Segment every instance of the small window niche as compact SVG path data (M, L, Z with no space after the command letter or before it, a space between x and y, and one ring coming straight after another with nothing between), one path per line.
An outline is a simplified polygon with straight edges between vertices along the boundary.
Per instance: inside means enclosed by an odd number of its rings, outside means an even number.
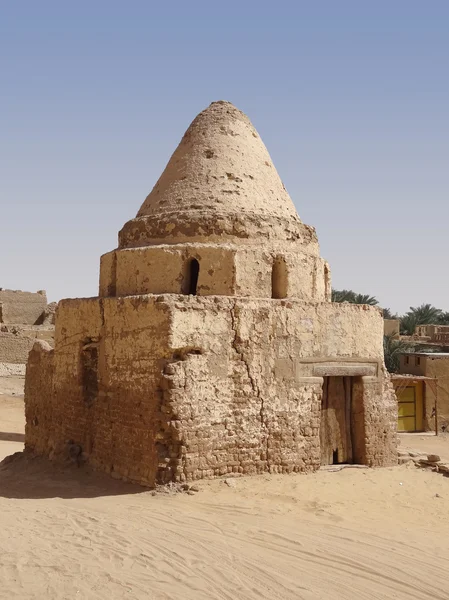
M183 293L187 295L197 295L197 291L198 283L200 268L200 264L198 260L193 258L188 261L186 268L186 276L184 282L184 286Z
M98 343L87 339L82 348L81 357L81 373L83 393L84 400L87 406L91 406L97 398L98 394Z
M273 261L272 268L272 299L282 299L287 297L288 289L288 278L287 265L284 256L276 256Z

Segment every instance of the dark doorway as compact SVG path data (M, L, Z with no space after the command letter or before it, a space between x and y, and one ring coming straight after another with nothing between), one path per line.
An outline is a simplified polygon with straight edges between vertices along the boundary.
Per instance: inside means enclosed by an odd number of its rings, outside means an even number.
M364 441L360 436L364 436L359 404L363 401L359 388L354 386L354 378L339 376L324 377L321 410L320 435L321 465L354 463L362 460Z
M192 258L188 265L188 271L187 278L188 276L187 285L187 294L192 295L197 295L197 289L199 274L200 267L198 259Z

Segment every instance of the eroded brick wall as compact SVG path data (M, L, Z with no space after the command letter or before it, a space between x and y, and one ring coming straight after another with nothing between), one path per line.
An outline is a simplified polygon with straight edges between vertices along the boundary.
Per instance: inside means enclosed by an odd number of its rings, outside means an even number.
M361 355L366 359L376 360L375 367L382 369L377 345L370 346L370 338L383 324L374 322L374 332L369 330L370 318L358 308L343 312L339 307L332 313L332 307L306 306L299 303L222 299L214 304L201 301L186 303L178 301L174 315L174 340L179 343L178 358L170 364L163 404L176 424L176 438L182 452L167 465L166 479L192 479L235 473L289 472L316 470L320 464L320 446L319 433L321 413L322 379L312 375L313 359L306 359L324 346L334 351L329 360L347 360ZM359 461L374 466L396 464L396 412L384 373L381 369L375 378L358 377L359 387L355 391L356 428L358 433L356 454ZM344 342L338 343L335 335L347 331ZM359 329L352 328L351 319L358 320ZM334 330L328 333L324 330L332 322ZM366 336L358 336L364 326Z
M31 448L35 453L44 455L54 459L54 450L62 434L61 427L62 414L61 409L61 399L56 396L54 390L54 350L44 341L36 341L30 353L26 369L25 390L25 407L26 427L25 431L26 447Z
M361 463L372 467L385 466L393 466L397 464L397 400L387 372L383 370L378 378L368 377L361 378L355 387L354 391L358 405L363 413L363 420L364 442L361 453Z
M238 473L311 471L319 467L322 378L314 376L314 364L325 359L335 361L368 360L379 375L363 379L357 418L362 420L363 440L357 454L372 466L394 464L396 453L395 428L396 418L382 366L381 349L382 316L363 307L308 304L298 302L212 297L206 298L164 295L63 301L59 307L54 354L38 352L31 354L25 401L27 405L27 448L66 461L74 447L88 463L114 476L146 484Z
M162 400L161 379L168 352L164 350L168 337L167 307L153 298L141 298L68 300L61 302L57 324L54 355L36 348L31 354L28 368L25 401L27 408L27 426L26 445L32 451L49 456L59 461L80 459L112 475L152 485L155 481L159 460L156 443L161 430L161 404ZM48 403L51 396L55 403Z
M23 364L27 362L28 355L35 341L29 337L7 332L0 332L0 363Z
M0 290L0 322L7 324L22 324L33 325L38 324L43 317L47 304L47 299L44 291L36 293L11 290Z

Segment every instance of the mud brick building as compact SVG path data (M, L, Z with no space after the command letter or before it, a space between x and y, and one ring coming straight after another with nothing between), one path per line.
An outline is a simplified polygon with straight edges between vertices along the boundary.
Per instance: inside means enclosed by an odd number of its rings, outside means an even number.
M62 300L57 311L55 349L37 341L30 355L26 380L26 449L59 461L77 453L90 465L118 477L151 486L158 482L181 481L234 473L272 473L311 471L330 463L355 462L377 467L397 463L396 440L397 404L383 364L383 318L380 310L369 306L331 303L330 267L320 256L315 229L302 223L262 141L247 117L228 102L215 102L195 118L136 217L125 224L119 234L119 247L101 258L99 297Z

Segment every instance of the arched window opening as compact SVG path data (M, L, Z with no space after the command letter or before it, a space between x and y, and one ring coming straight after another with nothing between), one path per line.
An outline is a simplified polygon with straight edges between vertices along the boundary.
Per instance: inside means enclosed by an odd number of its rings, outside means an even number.
M197 289L199 274L200 267L198 259L192 258L188 265L187 283L186 290L187 294L192 295L197 295Z
M287 298L288 288L288 278L287 267L284 256L276 256L273 262L272 269L272 298L277 299Z

